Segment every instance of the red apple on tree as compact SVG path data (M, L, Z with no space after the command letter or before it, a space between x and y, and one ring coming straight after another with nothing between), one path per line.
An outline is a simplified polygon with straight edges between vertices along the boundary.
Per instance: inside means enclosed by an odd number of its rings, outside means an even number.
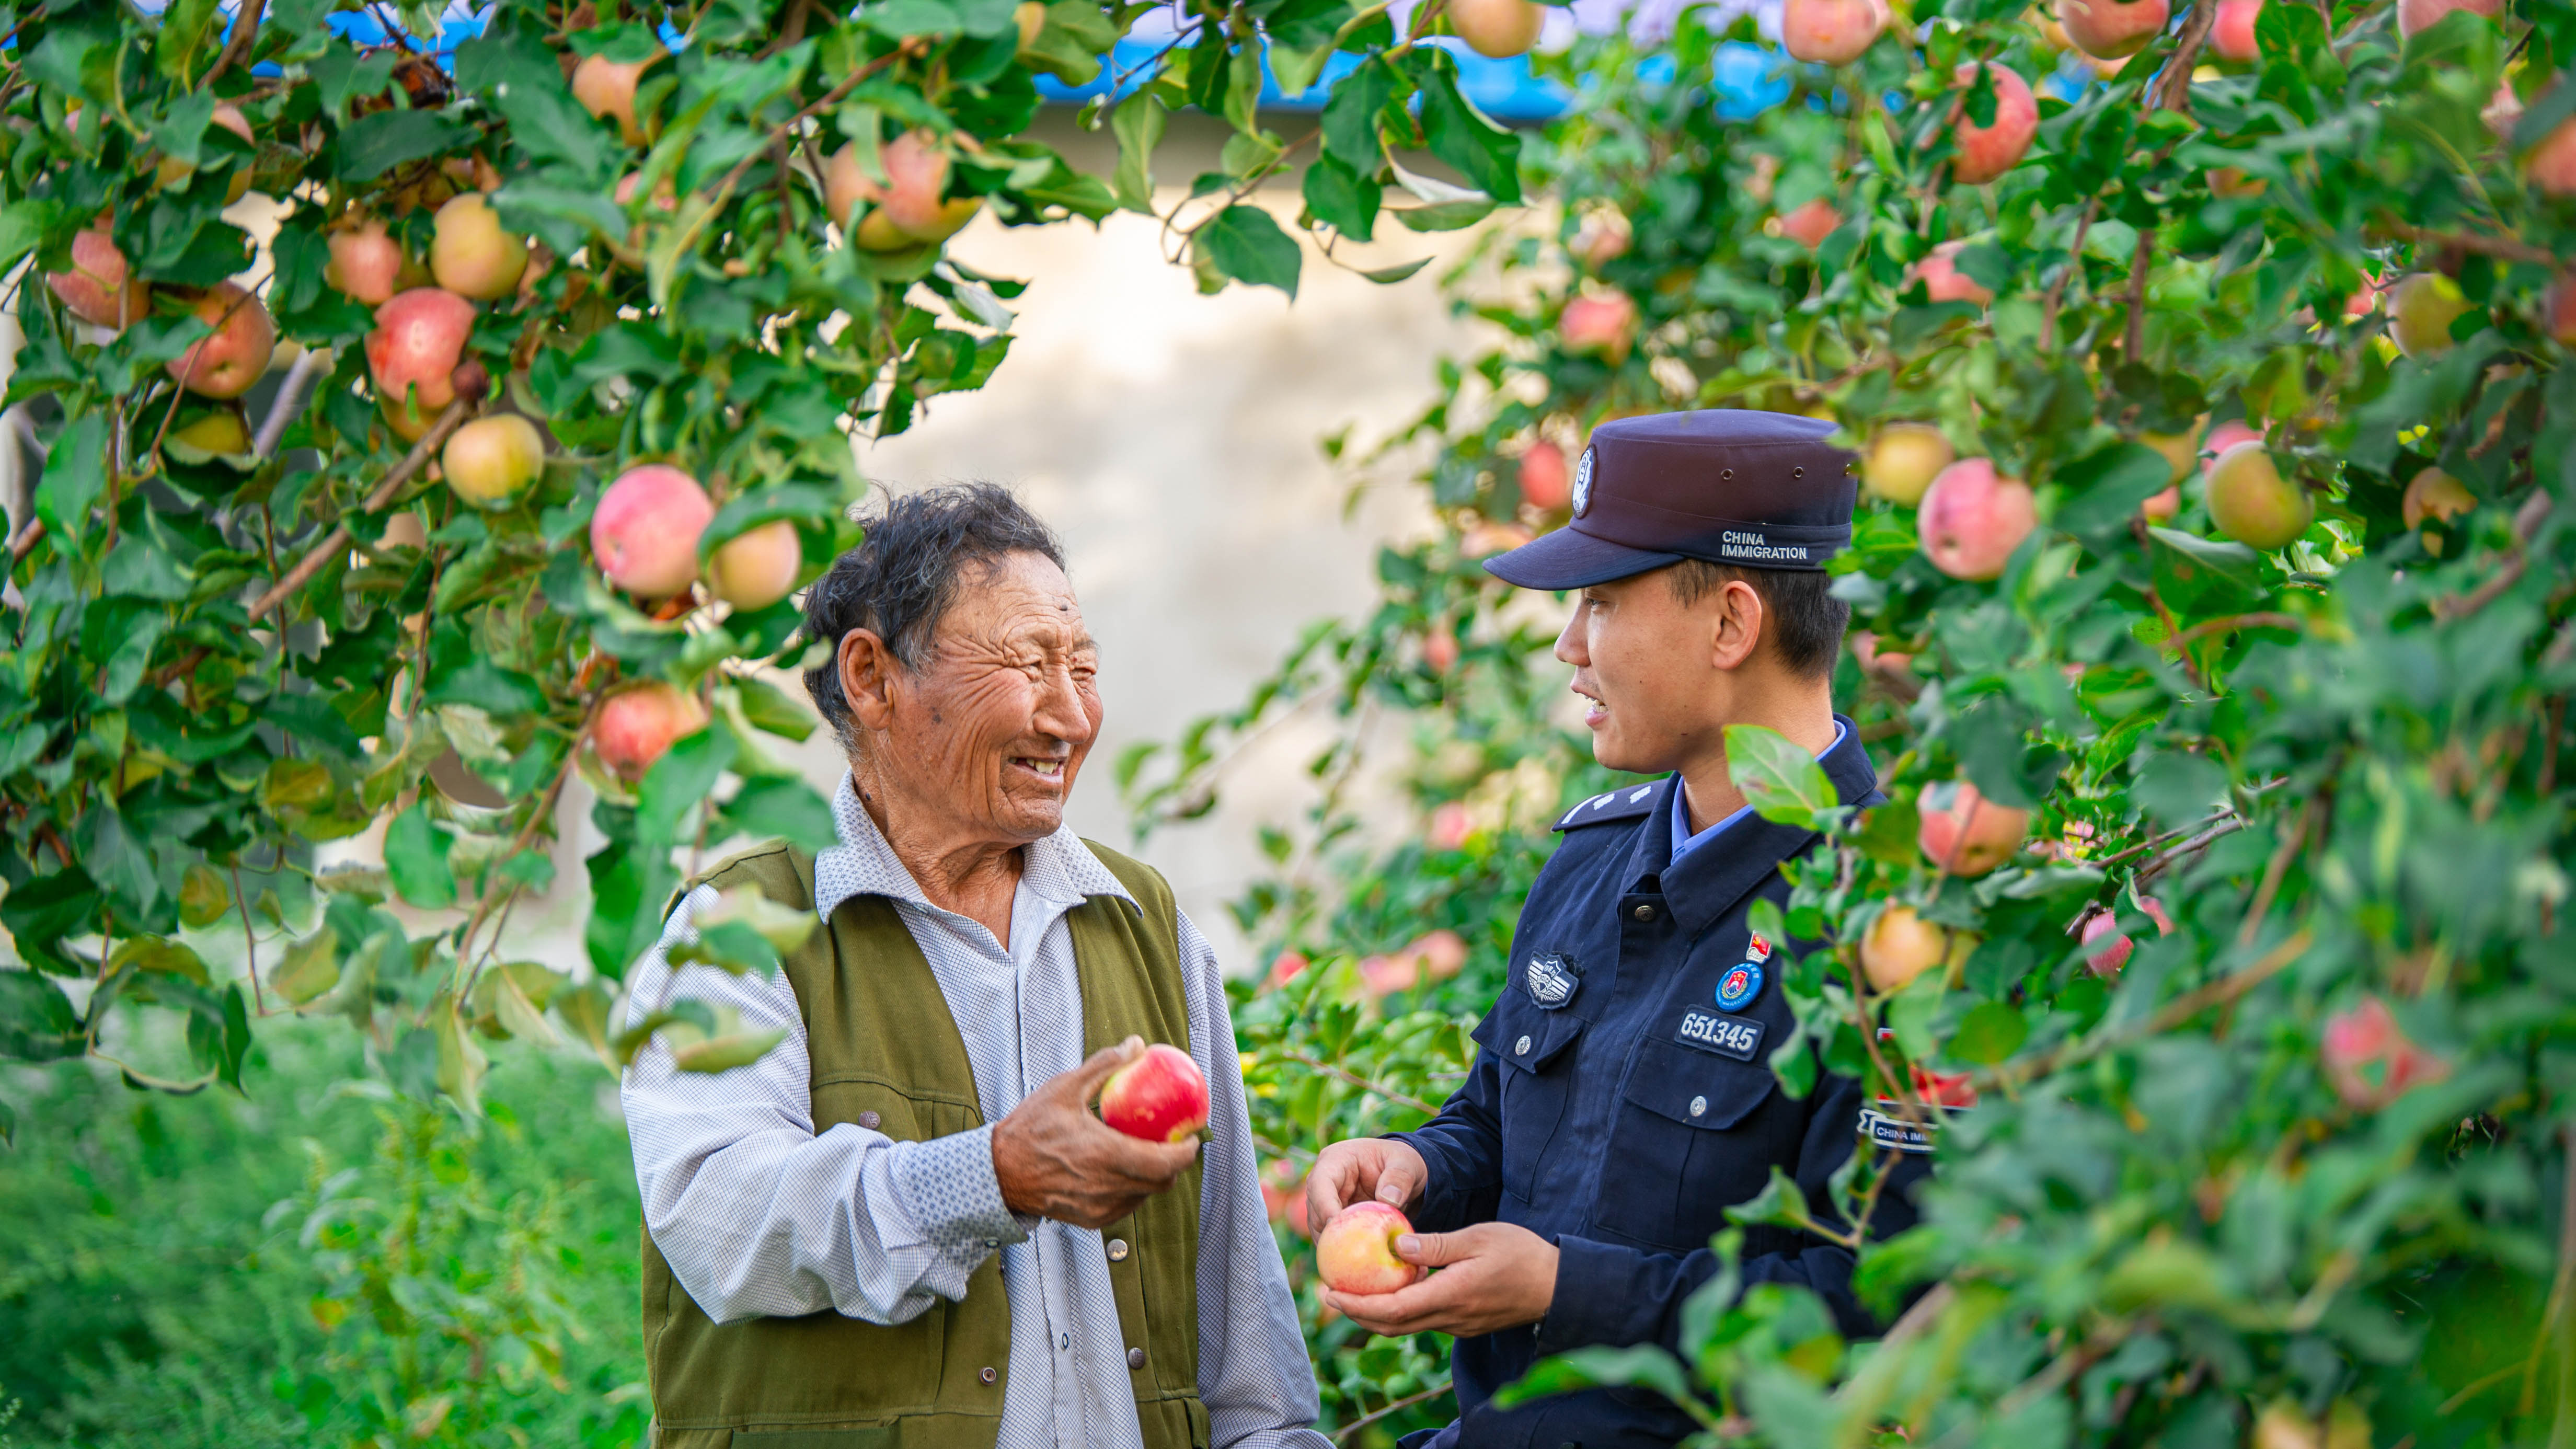
M1545 512L1567 507L1571 491L1571 474L1564 450L1552 441L1540 440L1530 444L1520 455L1517 468L1517 482L1523 501Z
M461 424L451 435L441 454L442 473L450 490L477 508L496 509L509 507L543 472L545 457L544 437L530 420L515 413L498 413Z
M2112 938L2099 948L2088 952L2086 957L2088 969L2096 976L2116 977L2134 951L2134 944L2127 935L2120 933L2115 912L2104 910L2089 917L2081 928L2080 942L2088 947L2104 936ZM2176 926L2155 897L2141 896L2137 899L2141 910L2158 925L2160 935L2171 935Z
M1398 1208L1377 1200L1364 1200L1346 1205L1324 1227L1317 1241L1317 1262L1324 1283L1338 1293L1362 1295L1389 1293L1410 1285L1420 1277L1422 1270L1395 1255L1394 1240L1413 1231L1409 1220Z
M1265 988L1274 989L1284 985L1311 965L1310 959L1298 951L1283 951L1273 960L1264 980Z
M612 774L629 783L638 782L674 742L705 727L709 719L697 697L656 679L619 690L602 703L592 728L592 745L600 761Z
M451 199L435 214L430 269L441 287L467 298L490 301L506 297L516 290L528 264L528 248L522 239L504 229L496 211L480 192L466 192Z
M1817 247L1841 224L1842 218L1830 201L1822 197L1811 199L1777 218L1778 232L1811 250Z
M716 508L697 481L678 467L650 463L624 472L603 494L590 523L593 553L610 582L619 589L643 599L662 599L685 592L698 575L697 543Z
M2399 0L2396 13L2399 32L2402 37L2410 37L2442 20L2455 11L2465 11L2492 19L2502 14L2503 0Z
M2410 530L2422 528L2428 521L2445 521L2473 511L2477 504L2477 498L2461 481L2441 469L2428 467L2418 472L2408 484L2401 501L2402 518Z
M1490 59L1506 59L1526 54L1538 40L1545 14L1544 8L1530 0L1446 0L1446 11L1451 29L1472 51Z
M2206 499L2212 522L2224 536L2265 551L2283 548L2306 532L2314 518L2314 501L2294 479L2283 479L2267 449L2257 440L2237 444L2220 454L2208 469Z
M1920 503L1917 522L1921 549L1942 572L1959 580L1986 581L2000 576L2013 553L2036 526L2035 500L2029 487L2020 480L1999 476L1989 458L1964 458L1947 466L1932 480Z
M192 314L213 329L213 335L194 342L177 358L165 365L170 376L190 391L206 397L226 399L242 396L264 375L275 350L275 325L261 300L233 282L223 282L205 290L192 305Z
M1624 362L1633 347L1640 319L1636 303L1625 291L1609 291L1578 296L1567 301L1560 316L1559 330L1562 344L1568 352L1603 356L1614 366Z
M2524 156L2524 168L2531 181L2548 195L2561 196L2576 194L2576 116L2557 125Z
M1967 246L1964 241L1954 240L1938 244L1925 256L1909 266L1907 275L1910 280L1918 280L1924 285L1928 300L1933 303L1964 301L1982 307L1992 304L1995 294L1955 267L1955 257Z
M1995 62L1983 66L1992 79L1995 107L1991 123L1979 126L1962 105L1953 130L1954 151L1951 165L1954 178L1963 185L1977 185L1992 181L2018 164L2035 138L2038 120L2035 98L2026 81L2010 67ZM1953 84L1965 91L1975 86L1980 62L1962 62L1953 73Z
M1424 842L1432 850L1445 852L1461 849L1473 832L1472 816L1464 804L1450 800L1434 808Z
M2264 0L2218 0L2214 21L2207 40L2208 46L2219 58L2236 63L2253 63L2260 55L2256 35L2256 25Z
M740 613L765 608L789 595L803 566L800 540L792 523L782 519L759 524L717 546L706 565L705 576L711 593Z
M375 311L377 326L365 340L365 352L382 411L396 434L414 442L426 434L436 417L455 400L454 374L463 361L476 315L472 303L441 288L423 287L400 292Z
M1847 64L1868 50L1889 18L1880 0L1783 0L1780 25L1783 46L1796 60L1833 65Z
M2145 48L2165 26L2170 16L2168 0L2056 0L2055 14L2071 44L2092 57L2107 59L2123 58Z
M1586 214L1571 244L1571 252L1595 271L1628 252L1633 240L1633 229L1624 212L1612 207L1598 207Z
M635 94L644 71L664 57L656 56L633 62L616 62L600 54L584 57L573 69L569 84L574 97L592 116L615 122L622 139L630 146L642 144L647 137L636 113Z
M1167 1043L1149 1044L1140 1056L1109 1076L1098 1101L1102 1122L1125 1135L1155 1142L1177 1142L1204 1129L1209 1117L1209 1093L1205 1079L1188 1053Z
M2354 1007L2328 1017L2322 1036L2319 1053L2329 1082L2346 1105L2358 1111L2376 1110L2416 1086L2448 1077L2450 1064L2409 1040L2380 997L2368 996Z
M332 230L327 240L326 283L353 301L378 308L406 287L426 279L423 271L408 259L399 241L391 237L383 221L370 218Z
M1986 875L2011 858L2018 850L2028 831L2029 811L1999 805L1985 799L1972 782L1957 781L1942 799L1935 796L1940 786L1929 787L1919 802L1918 847L1929 862L1947 874L1969 879Z
M1883 426L1868 448L1862 467L1862 482L1873 495L1907 507L1918 504L1936 476L1956 460L1955 450L1939 428L1918 423L1896 423Z
M119 328L151 315L151 290L148 284L132 275L126 258L113 241L104 219L76 234L71 244L71 269L46 275L47 286L68 310L82 320L101 327Z

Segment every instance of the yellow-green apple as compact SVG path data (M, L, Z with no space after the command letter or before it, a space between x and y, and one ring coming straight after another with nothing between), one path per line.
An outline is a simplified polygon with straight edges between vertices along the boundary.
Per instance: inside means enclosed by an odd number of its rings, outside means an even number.
M1953 130L1954 153L1951 164L1954 178L1961 184L1974 185L1992 181L2017 165L2035 138L2038 121L2035 98L2026 81L2015 71L2003 64L1986 64L1996 99L1992 124L1978 126L1962 107ZM1953 73L1953 84L1964 91L1974 86L1980 62L1962 62Z
M2028 831L2029 812L1987 801L1970 781L1957 781L1943 798L1936 796L1940 786L1928 788L1919 802L1918 848L1930 863L1947 874L1964 878L1982 877L2007 861L2018 851Z
M2451 276L2436 272L2419 272L2403 278L2387 293L2386 304L2391 320L2389 333L2401 352L2413 357L2430 357L2453 346L2452 323L2475 309Z
M1517 464L1517 482L1523 501L1545 512L1566 507L1570 499L1570 472L1564 450L1554 442L1541 440L1532 443L1522 451Z
M370 307L382 306L399 292L426 279L422 270L408 259L400 242L391 237L383 221L370 218L333 230L327 240L326 283L352 300Z
M1140 1056L1108 1077L1098 1100L1103 1123L1128 1136L1156 1142L1178 1142L1205 1128L1209 1113L1209 1094L1205 1079L1187 1052L1166 1043L1149 1044Z
M2051 8L2044 6L2036 6L2024 13L2024 19L2037 25L2043 47L2052 54L2062 54L2074 49L2073 42Z
M2324 1026L2319 1051L2329 1082L2346 1105L2356 1110L2376 1110L2415 1086L2445 1078L2449 1073L2449 1063L2410 1041L2380 998L2369 995L2354 1007L2330 1016Z
M752 527L716 547L706 564L705 577L713 596L740 612L765 608L786 597L793 589L803 565L800 540L791 521L775 520Z
M1817 196L1777 218L1778 232L1812 250L1818 246L1841 224L1842 218L1830 201Z
M2396 11L2398 28L2402 37L2409 37L2435 24L2453 12L2464 10L2483 17L2494 18L2503 10L2503 0L2399 0Z
M1586 214L1571 244L1573 253L1595 271L1628 252L1633 240L1633 228L1623 211L1612 207L1599 207Z
M1936 476L1957 459L1954 448L1939 428L1914 422L1884 425L1870 445L1863 464L1863 483L1873 495L1907 507L1918 504Z
M468 191L449 199L435 215L429 267L440 286L467 298L489 301L506 297L516 290L528 264L528 248L522 239L506 230L485 195Z
M152 295L148 284L132 275L126 258L114 242L104 221L76 234L71 244L71 269L46 275L47 285L66 309L82 320L101 327L119 328L150 316Z
M599 760L612 773L628 783L638 782L675 742L706 726L708 717L697 697L656 679L617 691L602 703L592 728L592 743Z
M2120 932L2115 912L2105 910L2088 917L2081 930L2080 942L2088 947L2107 935L2110 939L2098 948L2086 952L2087 967L2095 976L2116 977L2134 951L2134 944L2126 934ZM2176 927L2157 899L2142 895L2137 901L2144 913L2156 923L2160 935L2170 935Z
M2206 503L2214 524L2223 535L2263 551L2283 548L2306 532L2314 518L2314 501L2294 479L2284 479L2267 449L2257 440L2237 444L2220 453L2207 472Z
M375 311L376 327L365 340L365 352L383 412L395 433L413 442L424 436L439 414L455 400L454 373L463 361L476 314L473 304L442 288L422 287L399 292Z
M1937 244L1931 252L1910 266L1907 275L1910 280L1918 280L1924 285L1928 300L1933 303L1966 301L1981 307L1991 304L1994 294L1956 267L1955 258L1967 243L1954 240Z
M1560 339L1568 352L1602 355L1615 366L1625 360L1633 346L1640 318L1636 302L1623 290L1577 296L1566 303L1559 320Z
M2198 469L2199 451L2196 439L2197 426L2178 433L2141 432L2138 436L2138 442L2164 457L2171 468L2171 480L2177 483Z
M2164 27L2170 16L2168 0L2056 0L2055 14L2071 44L2091 56L2108 59L2124 58L2144 48Z
M1899 991L1927 970L1943 963L1953 947L1949 929L1924 919L1912 906L1887 905L1864 934L1858 951L1863 970L1873 989L1882 992Z
M663 57L657 56L634 62L612 61L601 55L585 56L572 71L570 86L573 96L592 116L615 122L622 139L630 146L642 144L647 137L636 113L636 92L644 71Z
M498 413L464 423L449 438L440 457L445 481L451 491L478 508L496 509L509 507L543 472L545 458L544 437L529 419L513 413Z
M171 431L170 439L213 454L241 454L250 451L251 440L248 430L236 412L227 409L211 412Z
M2408 484L2401 501L2402 516L2408 529L2418 529L2431 520L2446 521L2473 510L2477 504L2476 496L2457 478L2440 469L2428 467L2418 472Z
M686 472L666 464L648 464L625 471L603 494L592 518L591 537L594 555L613 586L643 599L663 599L686 591L698 574L697 544L715 512L714 505L698 482Z
M1043 0L1024 0L1014 8L1014 21L1018 36L1018 51L1025 53L1035 46L1043 32L1047 15L1047 7Z
M1963 580L1984 581L1998 577L2017 548L2036 526L2035 499L2023 481L1998 475L1990 458L1962 458L1939 471L1926 490L1918 508L1918 538L1923 551L1944 574Z
M2285 1398L2271 1402L2258 1417L2249 1441L2250 1449L2372 1449L2372 1428L2366 1413L2348 1398L2337 1398L2322 1421L2305 1413L2297 1403Z
M1506 59L1526 54L1538 40L1546 10L1531 0L1447 0L1446 11L1451 29L1475 53L1491 59Z
M1317 1241L1317 1260L1322 1280L1335 1291L1356 1296L1394 1292L1415 1282L1422 1270L1396 1256L1394 1240L1413 1231L1409 1220L1398 1208L1377 1200L1364 1200L1346 1205L1325 1225Z
M1889 16L1879 0L1784 0L1779 27L1784 48L1796 60L1834 65L1849 64L1869 48L1884 27ZM2145 3L2163 4L2165 0L2141 0Z
M2546 194L2557 196L2576 194L2576 117L2561 122L2524 156L2526 175Z
M2255 27L2265 0L2218 0L2207 44L2216 57L2232 62L2251 63L2260 57Z
M214 398L235 398L248 391L266 371L275 350L276 334L272 319L261 300L233 282L223 282L205 290L192 305L192 314L213 329L213 335L194 342L178 357L166 365L169 375L191 392Z

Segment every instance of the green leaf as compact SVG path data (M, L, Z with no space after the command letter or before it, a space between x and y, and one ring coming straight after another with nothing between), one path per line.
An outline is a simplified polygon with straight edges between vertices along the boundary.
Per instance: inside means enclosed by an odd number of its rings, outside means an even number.
M1389 214L1408 229L1421 234L1461 230L1482 220L1497 208L1491 199L1478 199L1450 201L1396 209Z
M2097 544L2125 531L2141 503L2172 483L2171 464L2160 454L2136 442L2122 439L2059 468L2055 478L2067 494L2051 520L2052 526Z
M1538 1361L1522 1378L1497 1391L1492 1402L1499 1408L1511 1408L1547 1396L1601 1387L1645 1388L1680 1403L1698 1403L1682 1362L1659 1345L1640 1344L1622 1347L1589 1346Z
M1316 219L1334 227L1342 235L1356 241L1370 241L1381 199L1381 189L1373 180L1363 179L1328 153L1306 168L1302 189L1307 208Z
M542 713L546 702L541 688L532 677L504 668L485 655L478 655L463 668L435 679L424 697L429 704L471 704L498 718Z
M87 527L91 509L104 490L106 478L106 429L104 416L90 412L69 422L55 441L35 493L34 507L50 531L76 543Z
M179 898L180 919L187 927L203 929L220 919L232 908L233 894L225 878L201 861L191 864L184 873Z
M737 747L729 731L704 727L674 743L648 770L637 793L636 832L639 843L667 845L679 842L682 825L690 811L703 803L711 807L715 787L724 770L733 762Z
M917 35L926 36L955 35L965 30L965 22L956 7L944 0L875 0L859 8L857 19L863 24L887 38L902 39Z
M1147 216L1155 215L1151 158L1167 126L1168 112L1161 99L1149 91L1139 91L1122 100L1111 113L1110 125L1120 153L1113 175L1113 191L1121 207Z
M52 980L25 970L0 969L0 1055L26 1061L46 1061L79 1055L87 1049L82 1024L67 997Z
M1358 176L1375 177L1385 159L1381 133L1382 117L1399 84L1395 71L1381 58L1373 56L1335 84L1322 116L1323 151Z
M1228 207L1204 224L1195 237L1195 251L1223 275L1248 284L1273 286L1295 298L1301 259L1297 243L1284 233L1267 211L1254 206L1239 204Z
M1769 1168L1769 1177L1763 1190L1750 1200L1724 1210L1727 1221L1746 1227L1765 1225L1790 1228L1799 1231L1812 1231L1816 1226L1801 1188L1776 1163Z
M839 843L831 808L803 779L774 776L747 781L724 808L725 817L745 835L761 838L781 838L812 852Z
M1518 204L1522 197L1518 174L1520 139L1517 134L1492 123L1476 111L1456 86L1454 62L1445 51L1431 51L1432 61L1420 79L1421 118L1429 150L1499 204Z
M0 901L0 925L6 925L22 954L52 969L89 974L92 964L78 961L58 951L61 940L94 931L101 899L95 882L81 866L73 865L16 885Z
M729 500L715 514L700 535L699 556L702 561L711 558L716 547L749 529L779 519L828 519L840 517L846 505L835 491L809 485L785 484L743 493Z
M137 971L178 977L204 987L211 984L207 967L195 951L184 944L156 936L138 936L120 943L109 963L111 970L129 968Z
M1822 829L1841 800L1814 756L1776 731L1753 725L1729 725L1724 732L1730 778L1762 819L1808 829Z
M2240 612L2262 598L2260 554L2244 544L2209 540L2164 527L2150 527L2150 561L2159 598L2180 617Z
M447 855L452 832L431 822L425 798L394 817L387 827L384 839L385 864L396 892L407 903L421 909L442 909L455 905L458 889Z
M1901 868L1913 864L1918 853L1919 813L1911 799L1894 801L1868 810L1862 816L1861 828L1853 838L1853 843L1865 857Z
M269 972L268 985L282 996L290 1006L300 1007L320 999L338 983L341 973L339 942L335 932L326 926L290 945L283 959Z
M1416 274L1433 259L1425 257L1413 261L1383 268L1362 270L1360 275L1371 281L1382 285L1401 282Z
M1996 1065L2010 1058L2029 1036L2029 1024L2019 1009L2008 1002L1990 1001L1973 1008L1962 1017L1947 1046L1947 1055L1953 1060L1981 1065Z
M436 156L470 143L477 134L472 126L439 112L394 109L370 113L340 131L334 153L333 176L343 181L368 182L406 163Z
M745 674L732 677L731 685L737 692L745 721L762 731L801 742L813 733L818 719L811 707L761 676Z

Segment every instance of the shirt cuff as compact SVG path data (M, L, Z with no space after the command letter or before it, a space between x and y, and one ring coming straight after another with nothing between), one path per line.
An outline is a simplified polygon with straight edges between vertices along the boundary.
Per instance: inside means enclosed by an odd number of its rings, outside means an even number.
M895 1194L928 1245L946 1258L971 1267L1007 1243L1023 1242L1028 1234L1003 1202L992 1155L990 1125L922 1142L896 1144L891 1176Z

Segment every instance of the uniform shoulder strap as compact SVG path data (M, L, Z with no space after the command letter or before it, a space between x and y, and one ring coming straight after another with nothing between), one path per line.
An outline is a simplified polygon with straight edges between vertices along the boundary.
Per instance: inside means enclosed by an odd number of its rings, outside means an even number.
M1671 787L1671 777L1639 785L1629 786L1595 795L1570 808L1554 825L1554 831L1566 831L1598 824L1633 819L1650 814L1662 806Z

